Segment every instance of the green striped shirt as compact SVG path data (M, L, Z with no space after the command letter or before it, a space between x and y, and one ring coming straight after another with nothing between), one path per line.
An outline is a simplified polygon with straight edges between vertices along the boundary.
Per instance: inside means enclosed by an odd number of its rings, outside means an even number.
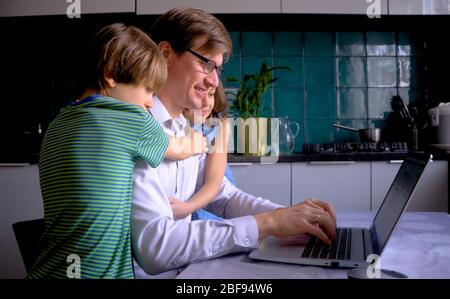
M68 278L67 272L76 273L74 269L79 266L81 278L134 278L131 253L130 232L130 215L133 167L138 159L144 159L153 167L158 166L164 157L168 144L168 137L157 122L141 107L106 97L92 96L64 109L51 124L46 133L41 150L40 163L40 180L44 206L45 231L42 238L38 257L27 277L32 278ZM74 264L75 260L67 257L73 254L79 256L79 264Z

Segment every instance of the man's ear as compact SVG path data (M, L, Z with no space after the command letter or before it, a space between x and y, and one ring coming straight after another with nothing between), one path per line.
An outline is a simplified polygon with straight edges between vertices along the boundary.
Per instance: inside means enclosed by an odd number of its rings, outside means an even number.
M174 52L169 42L165 41L161 41L158 46L160 51L166 59L168 64L170 64L170 63L172 56L173 58Z

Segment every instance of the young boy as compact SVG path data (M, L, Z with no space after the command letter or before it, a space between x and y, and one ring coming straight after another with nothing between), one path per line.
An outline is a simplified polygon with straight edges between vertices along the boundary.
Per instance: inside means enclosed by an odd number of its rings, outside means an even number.
M167 66L155 43L141 30L121 24L114 24L101 29L94 38L90 50L88 76L90 93L96 93L66 107L50 125L43 142L40 159L40 176L44 207L45 228L37 260L28 274L28 278L133 278L130 237L130 212L133 168L137 159L144 159L152 167L158 166L165 155L173 160L191 156L191 140L187 137L178 148L173 141L169 147L169 138L147 111L152 105L152 96L163 84L167 76ZM194 133L195 142L204 141Z

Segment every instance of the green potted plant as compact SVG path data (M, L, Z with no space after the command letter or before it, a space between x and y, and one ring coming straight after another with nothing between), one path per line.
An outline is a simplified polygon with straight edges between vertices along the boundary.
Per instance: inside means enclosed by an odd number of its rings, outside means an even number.
M226 82L240 82L240 87L235 90L227 90L227 95L231 95L229 111L231 117L238 118L235 123L237 130L237 152L249 155L253 155L262 156L268 154L267 146L270 118L261 117L262 112L268 108L263 108L263 97L271 83L275 82L279 78L273 78L273 71L277 69L292 70L288 67L284 66L270 67L267 63L263 62L259 71L254 74L245 74L243 80L240 81L233 77L227 77Z

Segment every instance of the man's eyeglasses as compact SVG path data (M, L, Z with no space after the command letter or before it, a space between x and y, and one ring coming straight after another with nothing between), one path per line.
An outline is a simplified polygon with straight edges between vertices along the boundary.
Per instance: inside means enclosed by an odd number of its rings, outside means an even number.
M190 49L186 50L204 62L203 70L206 74L210 74L213 70L217 70L216 71L219 76L223 71L223 66L217 66L215 62L194 51Z

